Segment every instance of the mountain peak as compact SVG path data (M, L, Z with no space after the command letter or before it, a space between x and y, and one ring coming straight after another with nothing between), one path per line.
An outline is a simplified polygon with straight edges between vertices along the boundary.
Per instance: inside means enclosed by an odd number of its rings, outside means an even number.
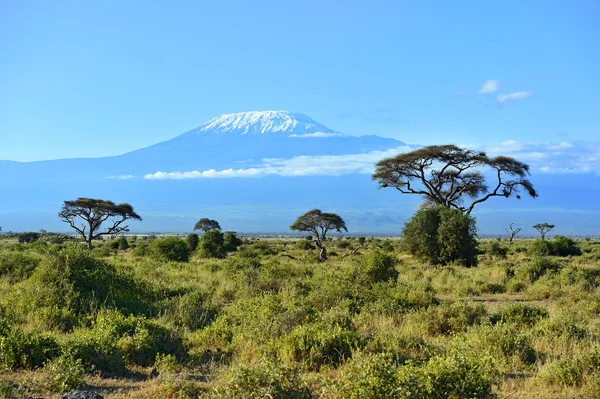
M209 132L219 134L230 132L253 135L257 134L274 133L298 134L317 133L336 133L335 131L315 121L309 117L303 114L284 111L252 111L229 114L224 114L208 121L197 129L197 133Z

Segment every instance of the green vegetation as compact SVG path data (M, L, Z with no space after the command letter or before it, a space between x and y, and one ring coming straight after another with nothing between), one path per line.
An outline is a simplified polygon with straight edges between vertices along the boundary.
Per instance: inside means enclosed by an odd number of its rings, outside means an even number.
M57 397L62 391L91 387L107 398L502 398L594 398L600 396L600 290L600 241L555 237L549 240L478 240L471 234L464 253L459 229L471 231L472 219L448 208L426 207L415 216L420 228L430 228L445 239L413 242L409 233L402 240L354 238L327 240L329 259L325 264L314 257L314 240L270 240L244 239L213 229L199 237L197 251L192 251L193 239L124 237L113 240L95 240L92 252L79 243L21 242L16 235L0 242L0 398ZM433 258L410 255L411 245L435 250Z

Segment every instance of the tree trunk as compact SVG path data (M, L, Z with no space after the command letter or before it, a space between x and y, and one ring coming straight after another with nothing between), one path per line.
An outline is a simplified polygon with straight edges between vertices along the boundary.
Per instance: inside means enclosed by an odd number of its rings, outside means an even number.
M328 259L327 254L326 248L325 247L321 247L320 252L320 258L322 261L326 261Z

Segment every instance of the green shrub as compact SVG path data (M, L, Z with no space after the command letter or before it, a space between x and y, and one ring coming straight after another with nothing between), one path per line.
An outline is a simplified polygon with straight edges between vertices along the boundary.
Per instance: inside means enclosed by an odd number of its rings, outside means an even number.
M198 235L199 234L193 233L187 235L186 239L186 243L190 252L195 252L199 244L200 239Z
M502 246L499 242L495 241L494 241L490 243L489 250L489 254L495 257L503 258L507 258L508 248Z
M483 305L470 305L464 302L455 302L453 303L430 307L425 310L419 311L409 315L411 322L416 323L416 328L430 335L448 334L467 331L466 330L471 326L480 324L484 320L487 313Z
M339 398L356 399L375 399L392 398L397 397L399 387L397 373L397 368L389 354L380 353L374 354L359 352L354 353L352 359L341 371L341 385L339 393Z
M33 272L40 262L40 258L27 253L15 252L0 252L0 276L8 276L11 283L15 283L27 279Z
M58 356L61 351L57 342L53 337L36 333L24 332L20 329L0 320L3 324L0 329L0 367L7 370L13 370L21 368L26 368L30 369L42 366L45 362Z
M362 299L363 305L362 312L392 316L399 315L413 309L426 308L432 305L439 304L433 289L428 283L415 283L409 284L402 282L389 281L375 284L365 293Z
M366 257L365 261L359 264L357 271L359 281L366 284L370 284L392 280L396 280L398 277L398 272L395 267L396 263L396 259L391 255L378 250L370 252Z
M486 371L486 367L477 359L454 354L448 356L432 358L420 368L412 365L400 367L398 376L399 388L396 398L417 399L467 398L491 399L496 397L492 389L494 379Z
M547 273L557 271L560 267L558 263L546 256L536 256L523 267L521 273L523 273L525 277L528 281L532 283L536 281Z
M301 250L312 250L315 248L311 242L312 241L304 240L300 240L296 242L295 247Z
M535 240L530 246L528 252L532 255L538 257L543 257L550 256L554 254L554 247L551 241L545 240Z
M600 351L597 347L591 352L580 354L572 358L559 359L553 362L549 363L541 370L540 375L541 380L549 384L567 387L579 387L588 379L597 381L600 377Z
M501 322L508 323L513 323L530 327L532 326L541 320L548 318L549 314L547 310L543 307L535 306L524 304L515 303L501 309L496 313L490 317L491 322L494 324Z
M40 233L34 232L24 232L18 234L18 242L22 244L25 243L32 243L37 241L40 237Z
M61 393L74 390L79 388L84 384L83 377L85 371L81 359L74 359L73 357L63 355L47 363L44 368L48 376L48 388L52 391Z
M193 330L199 329L204 327L215 319L217 312L209 303L209 295L203 291L199 290L194 290L180 296L169 299L164 306L164 317L174 325L178 327L184 327Z
M360 338L356 332L338 324L331 324L320 322L302 325L294 329L288 336L284 337L282 344L282 349L285 357L290 360L302 363L312 370L318 370L321 366L326 365L337 366L343 361L349 359L352 355L352 351L360 345Z
M572 239L562 236L558 235L553 238L552 243L554 251L553 251L556 256L563 256L561 257L570 256L578 256L582 254L582 252L577 243Z
M563 312L543 321L536 326L536 332L548 336L560 337L568 339L573 339L580 340L584 339L588 336L588 332L586 328L580 324L580 322L576 316L571 313Z
M242 240L236 236L236 234L232 232L226 232L223 239L224 241L224 246L226 251L228 252L232 252L237 250L237 248L243 244Z
M297 369L289 367L285 367L266 359L261 359L258 363L250 366L239 364L231 368L224 376L222 385L214 391L214 395L219 398L235 398L258 399L266 398L281 399L312 399L313 395L307 384L303 382Z
M226 252L223 234L217 230L210 230L203 235L200 240L199 246L201 255L206 258L225 258Z
M117 249L120 250L126 250L130 248L127 238L124 236L119 236L112 242L115 242L117 245Z
M443 207L429 206L417 211L405 225L402 234L404 243L409 253L434 264L447 264L451 262L457 262L469 266L475 265L477 261L477 249L475 221L472 217L463 214L458 210Z
M93 313L103 306L113 307L135 313L144 313L149 311L149 299L152 294L146 287L129 276L117 271L113 265L94 257L92 253L79 245L71 244L65 248L51 251L36 269L30 278L16 285L9 295L9 310L17 317L29 316L47 328L59 328L63 330L70 330L81 321L81 316Z
M187 262L189 259L189 250L185 241L177 237L167 237L165 238L157 239L152 242L152 252L155 258L162 261Z

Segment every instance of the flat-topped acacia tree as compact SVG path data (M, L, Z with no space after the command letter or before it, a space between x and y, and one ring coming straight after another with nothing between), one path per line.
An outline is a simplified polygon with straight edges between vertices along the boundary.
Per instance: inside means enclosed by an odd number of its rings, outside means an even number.
M314 237L317 248L320 250L320 256L321 260L327 260L327 253L324 244L328 232L333 230L340 232L343 230L347 232L348 230L344 221L340 216L334 213L325 213L318 209L313 209L298 217L296 221L290 226L290 229L298 231L308 232Z
M207 218L201 218L195 225L194 230L201 230L205 232L205 233L212 230L216 230L220 231L222 230L218 222L218 221Z
M87 244L89 250L92 248L92 241L104 235L109 235L114 236L129 231L128 226L122 224L127 220L142 220L142 218L136 213L131 205L127 203L115 204L114 202L107 200L87 198L79 198L77 200L69 201L65 200L61 210L58 215L62 221L67 223L78 233L79 233ZM108 227L101 231L101 225L105 222L113 223ZM83 222L78 227L77 223L79 218Z
M381 160L376 165L372 179L377 181L380 188L392 187L405 194L414 194L421 195L427 204L459 209L464 215L469 215L475 206L493 197L520 198L520 191L524 190L529 196L536 198L537 194L531 182L526 178L529 174L529 165L505 156L489 157L483 152L460 148L454 145L429 146ZM490 170L495 176L494 182L488 186L483 171ZM464 206L466 198L472 201Z

